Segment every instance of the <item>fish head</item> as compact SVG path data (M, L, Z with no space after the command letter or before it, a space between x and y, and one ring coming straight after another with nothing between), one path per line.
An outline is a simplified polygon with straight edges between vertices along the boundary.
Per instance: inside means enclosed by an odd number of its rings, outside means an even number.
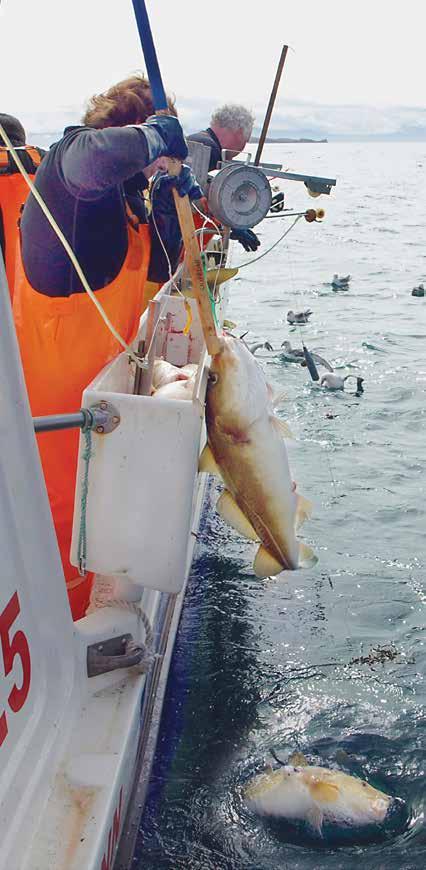
M340 791L340 803L347 808L349 820L354 824L379 824L383 822L393 802L393 798L361 779L341 773L336 773L334 781Z
M220 351L212 357L207 392L207 407L208 413L220 418L224 425L230 424L243 432L264 410L270 402L266 380L261 368L244 342L231 334L221 336Z

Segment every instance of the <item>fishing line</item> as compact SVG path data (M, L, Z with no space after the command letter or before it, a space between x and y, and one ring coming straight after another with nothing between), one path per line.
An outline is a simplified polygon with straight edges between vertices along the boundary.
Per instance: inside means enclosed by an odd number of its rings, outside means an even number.
M240 265L235 267L239 269L249 266L253 263L261 259L271 252L289 233L303 216L302 214L299 214L288 229L276 240L272 246L260 255Z

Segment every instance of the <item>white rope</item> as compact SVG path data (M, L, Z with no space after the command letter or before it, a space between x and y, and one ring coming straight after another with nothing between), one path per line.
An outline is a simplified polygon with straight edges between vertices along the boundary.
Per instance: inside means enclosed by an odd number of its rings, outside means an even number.
M65 236L61 230L48 207L26 171L15 149L2 125L0 123L0 133L3 139L11 153L16 165L57 236L62 244L72 263L88 296L96 307L107 327L132 360L138 367L143 368L143 363L134 352L130 345L129 346L113 325L93 291L90 287L74 252Z
M145 630L144 654L142 660L137 666L139 672L146 673L149 669L157 657L153 651L154 637L151 624L147 615L141 606L136 602L131 602L121 599L111 598L104 602L104 606L109 607L116 607L135 614L142 623ZM136 651L141 649L141 644L136 641L128 641L126 652Z

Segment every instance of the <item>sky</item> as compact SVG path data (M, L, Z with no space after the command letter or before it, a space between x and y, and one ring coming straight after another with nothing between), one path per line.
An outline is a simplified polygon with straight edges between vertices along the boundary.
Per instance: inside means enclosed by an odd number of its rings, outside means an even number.
M176 95L179 112L187 133L207 124L211 108L228 101L241 102L256 111L257 127L261 126L283 43L290 45L271 127L271 135L302 135L405 135L411 131L426 138L426 77L424 71L424 35L426 28L426 0L264 0L256 2L205 3L199 0L146 0L165 87ZM78 121L87 98L137 70L145 69L131 0L74 0L68 3L51 0L0 0L0 55L2 59L0 110L18 115L27 126L46 129L61 122Z

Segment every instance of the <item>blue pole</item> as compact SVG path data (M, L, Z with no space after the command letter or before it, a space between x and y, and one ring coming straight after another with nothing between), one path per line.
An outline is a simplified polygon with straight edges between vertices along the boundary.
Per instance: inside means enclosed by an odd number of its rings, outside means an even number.
M152 94L154 106L156 111L168 110L168 106L154 44L150 25L146 7L145 0L132 0L135 15L147 72Z

